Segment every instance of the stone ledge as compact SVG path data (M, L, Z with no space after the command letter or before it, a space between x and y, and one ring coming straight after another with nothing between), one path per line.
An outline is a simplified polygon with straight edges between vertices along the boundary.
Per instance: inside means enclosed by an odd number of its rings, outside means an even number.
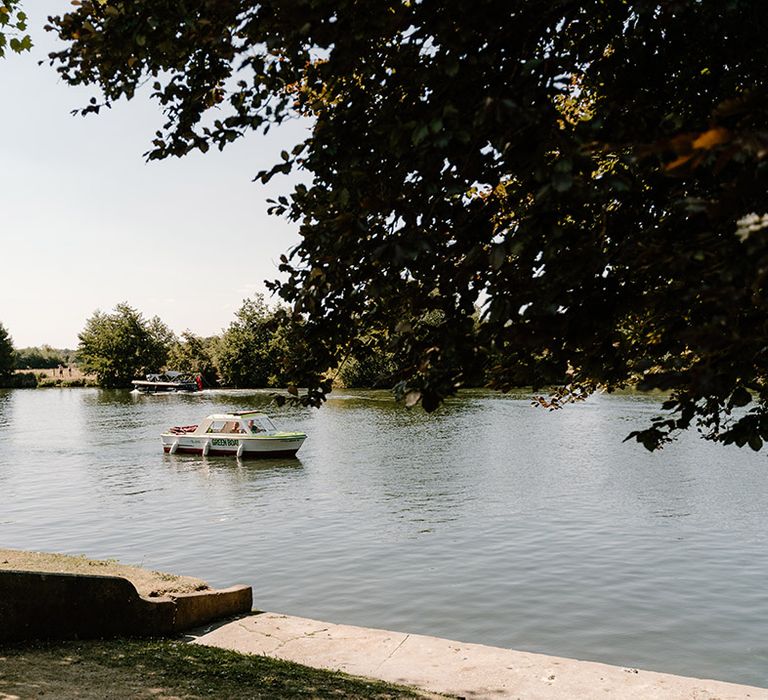
M218 590L211 589L187 593L169 594L175 605L175 616L174 623L175 631L187 630L209 622L237 615L251 612L252 606L252 590L250 586L239 585Z
M122 577L11 570L0 570L0 641L16 641L44 638L89 638L115 636L157 636L174 634L211 621L249 612L252 606L252 588L247 586L236 586L221 590L209 590L147 598L140 596L132 583Z
M237 621L214 625L189 633L195 643L281 659L316 668L322 668L417 688L432 693L477 700L715 700L768 700L768 689L713 680L699 679L487 646L415 634L344 625L274 613L262 613L241 618Z
M41 552L0 548L0 570L7 570L49 573L63 573L89 575L114 576L129 580L135 587L141 597L157 597L170 594L184 593L209 589L207 582L197 578L147 569L142 567L122 564L115 560L106 560L92 559L82 555L71 555L52 552Z

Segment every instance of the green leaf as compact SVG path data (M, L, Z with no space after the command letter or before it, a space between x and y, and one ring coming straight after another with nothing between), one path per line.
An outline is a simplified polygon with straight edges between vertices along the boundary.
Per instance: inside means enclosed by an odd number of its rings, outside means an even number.
M741 407L748 405L752 401L752 397L749 391L742 387L739 387L732 393L730 402L732 406Z
M492 247L490 254L490 261L492 269L497 270L501 267L506 259L506 247L502 244L497 244Z
M429 130L433 133L437 133L443 129L443 123L442 119L437 118L431 122L429 126Z
M557 171L553 173L552 180L552 185L555 190L562 193L567 191L573 186L573 178L569 172L559 172Z
M427 125L420 125L413 131L411 139L413 145L418 145L425 139L429 132L429 129Z

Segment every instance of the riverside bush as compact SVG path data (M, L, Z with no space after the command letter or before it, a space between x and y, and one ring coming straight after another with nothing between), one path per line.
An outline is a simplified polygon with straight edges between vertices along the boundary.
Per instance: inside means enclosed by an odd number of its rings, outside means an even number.
M0 383L0 387L11 388L35 388L38 384L38 380L36 376L33 372L19 372L11 375L1 382Z

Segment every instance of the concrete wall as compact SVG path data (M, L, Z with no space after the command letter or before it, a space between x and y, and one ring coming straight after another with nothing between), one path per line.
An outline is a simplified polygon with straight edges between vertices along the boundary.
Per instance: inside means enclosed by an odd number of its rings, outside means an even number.
M222 590L205 591L154 598L142 598L129 581L120 577L21 571L0 571L0 641L12 641L41 638L90 638L116 636L157 636L173 634L214 620L250 612L252 605L252 591L250 587L238 586Z

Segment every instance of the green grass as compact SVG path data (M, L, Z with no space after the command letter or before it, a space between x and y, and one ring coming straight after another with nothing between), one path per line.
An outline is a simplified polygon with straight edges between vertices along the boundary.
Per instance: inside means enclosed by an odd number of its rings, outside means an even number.
M353 677L341 673L317 670L293 663L171 640L140 640L139 639L39 643L0 649L0 698L5 693L22 699L42 696L63 698L176 698L187 700L202 698L240 699L343 698L377 699L425 697L409 689Z

